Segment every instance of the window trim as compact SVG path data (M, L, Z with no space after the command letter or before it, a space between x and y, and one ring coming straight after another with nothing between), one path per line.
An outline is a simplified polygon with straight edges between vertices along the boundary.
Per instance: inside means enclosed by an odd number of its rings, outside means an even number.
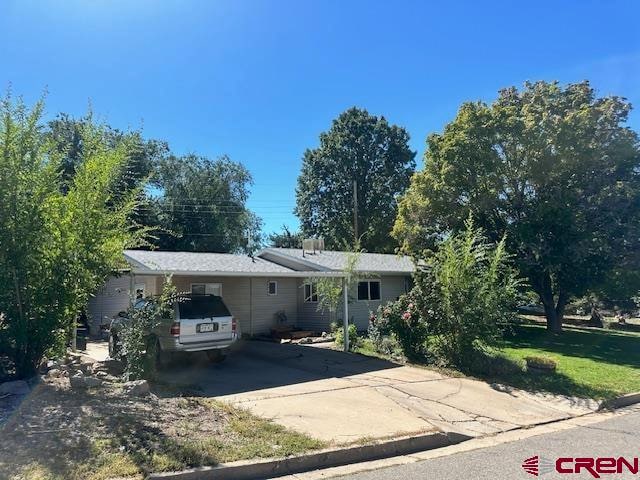
M318 303L318 294L316 290L316 287L314 283L304 283L303 286L303 302L306 303ZM306 291L306 287L309 286L310 288L310 294L307 298ZM313 297L315 297L315 300L313 300Z
M204 285L205 287L205 295L206 293L206 285L218 285L219 287L220 297L222 297L222 283L218 282L194 282L190 284L190 291L192 295L193 293L193 286L196 285Z
M278 294L278 282L273 280L271 280L267 282L267 295L270 296L277 296ZM271 284L275 285L275 288L274 293L271 293L271 288L270 290Z
M410 276L405 276L404 279L404 293L407 293L411 291L413 287L413 278Z
M380 278L369 278L365 279L359 279L356 288L356 297L358 302L378 302L382 301L382 283ZM376 281L379 285L379 299L371 299L371 283ZM360 299L358 293L360 283L367 283L367 297L369 298L364 299Z

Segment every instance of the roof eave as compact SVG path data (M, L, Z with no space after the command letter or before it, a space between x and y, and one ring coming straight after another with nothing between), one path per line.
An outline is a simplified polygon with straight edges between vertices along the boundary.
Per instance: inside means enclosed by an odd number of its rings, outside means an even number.
M370 274L379 275L400 276L409 275L413 275L414 271L389 271L363 270L359 270L356 272L360 275L365 275Z
M298 278L321 277L331 277L340 278L344 276L343 272L325 271L302 271L280 272L244 272L222 271L190 271L168 270L153 270L141 268L132 268L131 271L134 275L152 275L156 276L163 275L198 276L236 277L287 277Z

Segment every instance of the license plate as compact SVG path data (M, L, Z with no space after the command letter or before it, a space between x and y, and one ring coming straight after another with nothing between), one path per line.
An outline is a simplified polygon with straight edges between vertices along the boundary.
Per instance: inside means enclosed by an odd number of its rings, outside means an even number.
M197 332L199 333L203 333L214 332L218 330L218 324L216 323L205 323L201 324L197 324Z

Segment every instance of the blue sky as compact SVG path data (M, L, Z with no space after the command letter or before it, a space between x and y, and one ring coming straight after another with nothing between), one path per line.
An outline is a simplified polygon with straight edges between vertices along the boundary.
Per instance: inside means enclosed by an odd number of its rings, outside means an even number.
M100 118L118 128L142 128L146 136L166 140L177 154L193 152L213 157L224 154L248 166L255 179L249 206L265 220L265 232L276 230L284 223L295 228L298 222L291 212L295 202L295 184L304 150L317 145L319 132L328 129L333 118L350 106L362 107L408 129L420 166L427 133L441 130L464 100L492 100L499 88L539 79L569 82L590 79L601 95L618 94L640 106L640 1L552 1L456 2L323 0L179 0L74 0L56 1L0 0L0 91L11 83L13 91L32 102L47 88L47 115L63 111L78 116L86 112L89 100ZM631 115L630 126L640 130L640 112Z

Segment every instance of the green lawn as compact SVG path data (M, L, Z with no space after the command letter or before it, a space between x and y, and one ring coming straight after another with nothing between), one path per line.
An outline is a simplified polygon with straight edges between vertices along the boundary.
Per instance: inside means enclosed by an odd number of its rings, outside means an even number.
M519 325L510 327L511 333L506 335L504 349L495 356L491 356L488 364L478 363L469 374L489 382L498 382L531 391L545 391L558 394L598 399L607 399L626 393L640 391L640 334L603 329L583 328L565 325L562 334L549 333L543 325ZM537 375L526 372L524 359L529 356L540 356L552 358L557 364L556 372L549 375ZM387 356L376 352L369 339L363 339L355 351L361 354L396 361ZM460 373L446 368L443 372L450 375Z
M515 386L532 390L544 390L552 392L600 399L640 390L640 334L617 331L566 327L561 334L551 334L542 326L527 325L513 327L513 334L507 337L504 353L507 358L521 364L526 356L545 356L554 359L558 365L556 374L548 376L539 376L528 374L524 371L506 374L500 380Z

